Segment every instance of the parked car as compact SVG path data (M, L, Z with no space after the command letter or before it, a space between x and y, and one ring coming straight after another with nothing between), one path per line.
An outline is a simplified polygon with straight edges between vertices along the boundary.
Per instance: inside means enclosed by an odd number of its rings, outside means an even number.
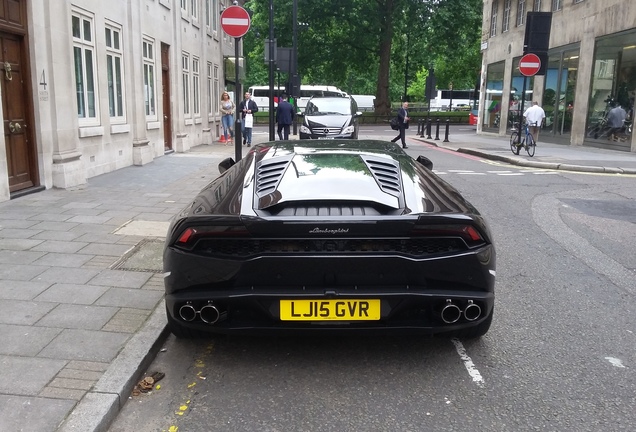
M356 102L351 96L345 97L312 97L308 102L304 112L302 112L298 115L303 119L302 124L299 129L299 135L300 139L324 139L349 138L358 139L359 125L358 119L362 114L358 109Z
M361 140L297 141L273 141L256 145L236 164L230 157L219 164L221 175L204 188L171 222L164 248L165 298L169 328L176 337L191 337L207 333L309 331L313 332L346 331L443 333L459 337L480 337L488 331L493 318L496 253L492 237L483 217L457 190L432 172L432 162L421 155L416 161L395 144L383 141Z

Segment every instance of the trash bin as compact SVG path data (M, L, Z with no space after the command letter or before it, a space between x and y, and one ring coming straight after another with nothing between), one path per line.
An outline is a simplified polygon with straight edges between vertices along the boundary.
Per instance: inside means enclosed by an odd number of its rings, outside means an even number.
M478 121L478 110L471 110L471 111L469 115L469 125L477 125Z

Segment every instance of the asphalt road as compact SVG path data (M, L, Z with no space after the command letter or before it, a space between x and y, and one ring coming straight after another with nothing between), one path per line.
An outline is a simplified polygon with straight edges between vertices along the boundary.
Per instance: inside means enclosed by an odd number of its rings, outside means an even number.
M328 338L212 338L187 342L170 336L148 372L160 371L166 374L158 389L131 398L109 431L429 431L632 431L635 424L636 357L634 299L636 288L636 186L632 179L607 175L530 169L488 161L414 142L407 151L414 156L423 154L433 160L435 171L468 198L487 218L495 237L498 255L495 316L490 332L478 341L468 341L418 337ZM386 138L395 133L377 128L366 131L360 133Z

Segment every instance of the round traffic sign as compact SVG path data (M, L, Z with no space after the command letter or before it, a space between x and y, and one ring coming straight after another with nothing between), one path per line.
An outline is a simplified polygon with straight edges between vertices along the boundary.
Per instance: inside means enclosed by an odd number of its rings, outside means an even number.
M223 30L231 37L239 38L246 34L250 27L251 20L247 11L242 7L233 5L224 10L221 15L221 25Z
M519 70L522 75L527 76L533 76L538 73L541 67L541 60L536 54L530 53L521 57L519 64Z

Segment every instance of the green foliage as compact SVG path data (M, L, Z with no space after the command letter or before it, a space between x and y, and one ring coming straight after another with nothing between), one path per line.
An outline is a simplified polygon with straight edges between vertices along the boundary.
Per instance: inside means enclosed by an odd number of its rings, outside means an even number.
M424 101L424 84L429 67L434 67L439 88L447 88L451 81L457 89L474 87L480 65L479 48L482 18L482 0L298 0L298 64L303 84L324 84L335 85L352 94L374 94L379 99L375 102L387 108L391 101L399 101L405 90L405 82L410 100ZM244 52L247 59L245 86L268 84L268 66L264 61L264 42L269 36L269 0L251 0L244 5L252 13L252 28L244 38ZM294 0L273 0L275 38L279 47L293 47L292 9ZM281 75L281 84L287 80L286 74Z

